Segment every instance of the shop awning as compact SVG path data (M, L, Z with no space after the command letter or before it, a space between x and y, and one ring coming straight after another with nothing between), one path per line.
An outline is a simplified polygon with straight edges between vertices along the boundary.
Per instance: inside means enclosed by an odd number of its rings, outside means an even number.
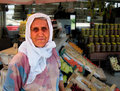
M0 3L7 4L27 4L25 5L36 3L36 4L47 3L52 3L61 2L65 2L76 1L78 0L0 0Z

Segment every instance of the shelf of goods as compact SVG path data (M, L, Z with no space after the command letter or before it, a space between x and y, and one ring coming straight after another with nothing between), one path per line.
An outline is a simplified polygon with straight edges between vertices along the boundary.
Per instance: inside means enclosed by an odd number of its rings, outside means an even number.
M83 28L81 31L83 38L84 39L86 44L85 46L87 46L89 52L90 60L106 60L107 56L113 54L118 54L119 56L120 52L120 24L95 24L94 28Z
M8 64L13 57L18 51L18 44L16 43L14 43L13 47L0 51L0 61L2 62L3 66L3 68L1 70L1 74L0 79L1 77L0 84L0 91L2 91L2 87L4 83L6 76L8 68Z

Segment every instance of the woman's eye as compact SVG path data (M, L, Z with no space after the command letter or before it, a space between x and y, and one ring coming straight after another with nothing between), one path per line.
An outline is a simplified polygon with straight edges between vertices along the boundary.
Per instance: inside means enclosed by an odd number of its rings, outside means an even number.
M44 32L48 29L46 27L42 27L42 31Z
M39 30L36 26L34 29L33 27L33 31L37 32Z

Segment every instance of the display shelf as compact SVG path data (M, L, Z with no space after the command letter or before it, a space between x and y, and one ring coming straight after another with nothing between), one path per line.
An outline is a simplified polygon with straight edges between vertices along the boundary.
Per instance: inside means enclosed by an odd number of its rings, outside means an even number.
M93 52L95 53L90 53L89 56L90 60L97 61L99 61L106 60L109 55L117 55L119 59L120 57L120 52Z

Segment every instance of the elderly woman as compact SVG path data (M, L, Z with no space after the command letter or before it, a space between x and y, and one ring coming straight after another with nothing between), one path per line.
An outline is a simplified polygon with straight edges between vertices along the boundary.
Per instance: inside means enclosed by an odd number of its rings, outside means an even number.
M62 80L62 76L60 72L60 66L59 57L55 49L56 45L52 39L53 33L53 29L50 18L46 15L41 13L37 13L30 16L27 21L26 28L25 41L21 44L19 48L19 52L15 55L11 61L10 60L7 76L3 87L3 91L60 91L64 91L64 86Z

